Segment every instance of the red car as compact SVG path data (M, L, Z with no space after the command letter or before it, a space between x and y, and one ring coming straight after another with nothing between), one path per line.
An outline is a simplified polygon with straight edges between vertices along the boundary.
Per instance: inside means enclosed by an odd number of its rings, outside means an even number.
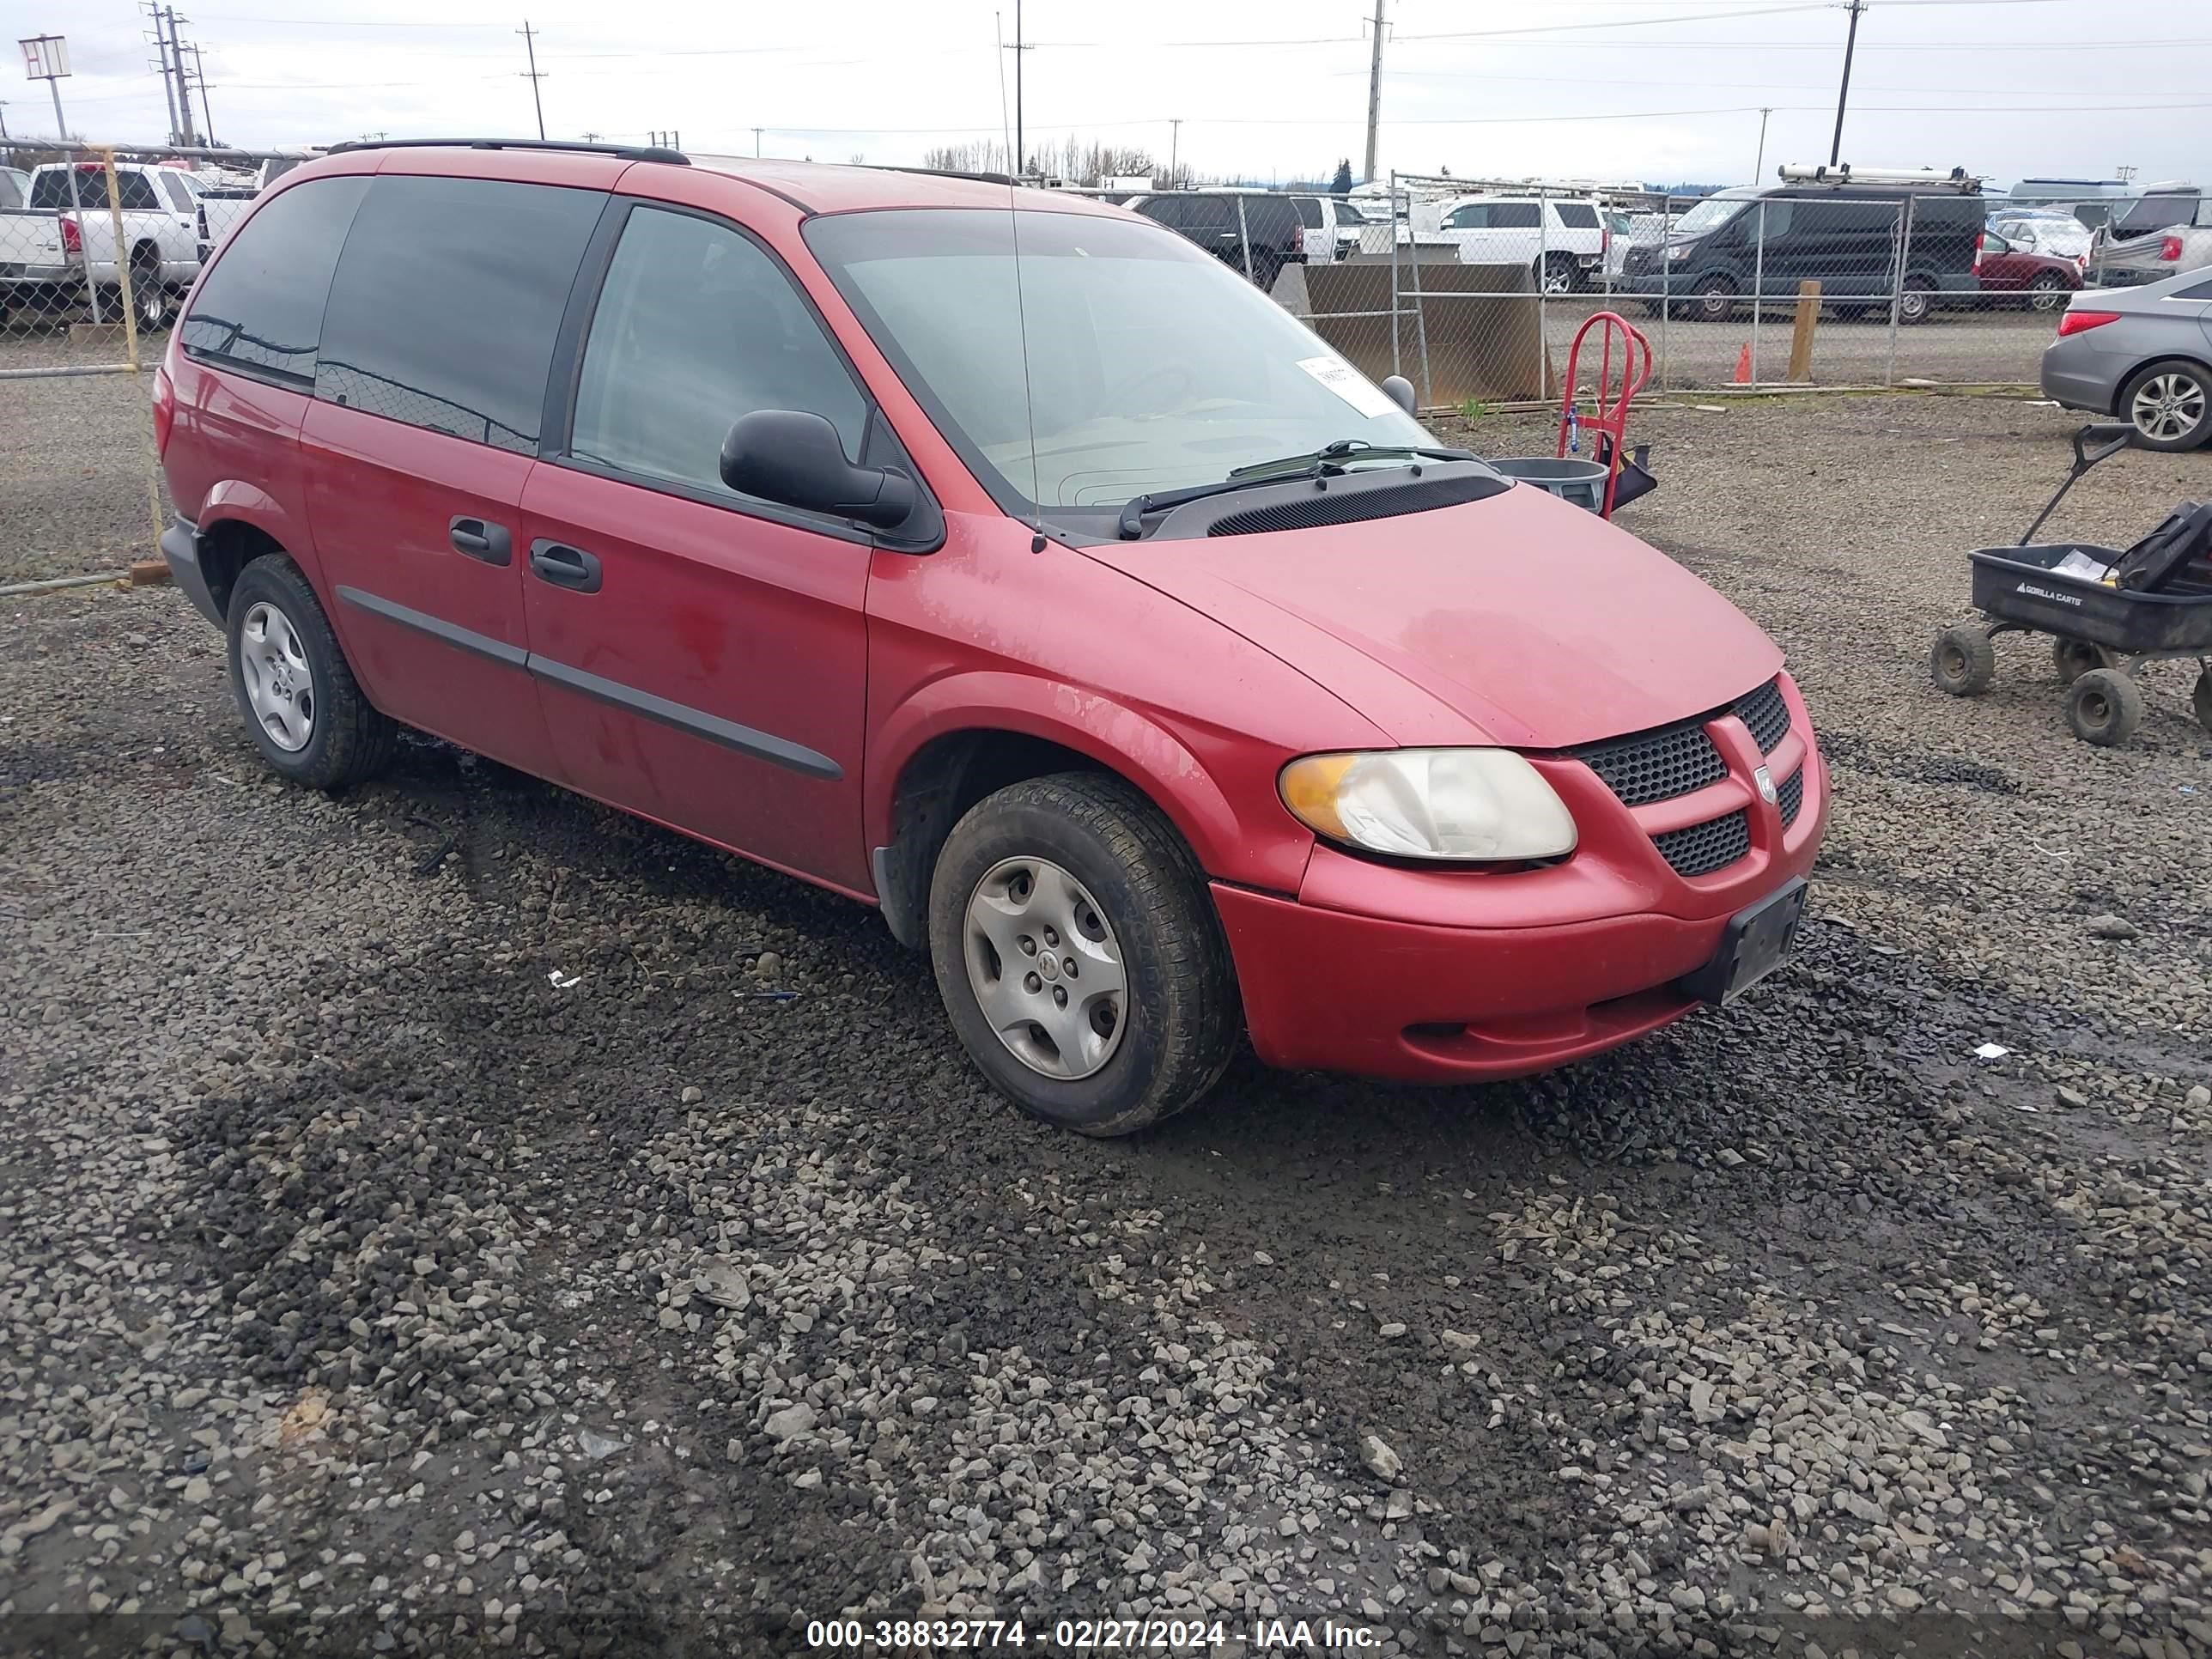
M156 381L157 434L179 519L161 544L180 586L226 634L238 707L271 768L325 789L365 778L411 726L879 908L897 939L929 954L954 1030L984 1075L1029 1112L1091 1134L1127 1133L1198 1099L1244 1033L1267 1062L1449 1083L1521 1075L1608 1048L1747 987L1787 954L1828 797L1807 711L1774 644L1705 584L1631 535L1445 447L1285 312L1179 237L1124 210L981 179L764 161L696 166L667 150L493 143L343 147L268 190L200 279Z
M2087 253L2069 257L2039 250L2025 237L2013 240L1991 228L1980 234L1972 268L1984 292L2021 295L2027 305L2035 310L2051 311L2065 306L2069 295L2082 287L2087 262Z

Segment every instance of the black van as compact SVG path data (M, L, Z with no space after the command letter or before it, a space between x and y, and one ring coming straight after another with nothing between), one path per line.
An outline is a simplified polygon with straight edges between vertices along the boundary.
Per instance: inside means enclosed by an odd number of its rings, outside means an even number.
M1896 304L1900 322L1923 322L1937 305L1979 294L1972 264L1988 204L1972 183L1918 186L1844 181L1730 188L1698 201L1668 227L1664 242L1633 246L1626 253L1620 288L1646 299L1651 315L1660 314L1662 294L1672 298L1674 316L1724 322L1754 291L1771 300L1793 299L1802 281L1819 281L1823 296L1846 314L1887 307L1902 257L1902 288Z
M1127 206L1182 235L1249 277L1264 291L1271 289L1285 264L1307 262L1305 231L1325 229L1322 205L1316 198L1262 194L1193 191L1151 196L1130 201ZM1244 249L1249 240L1250 266L1246 270ZM1243 225L1239 223L1239 202L1243 203Z

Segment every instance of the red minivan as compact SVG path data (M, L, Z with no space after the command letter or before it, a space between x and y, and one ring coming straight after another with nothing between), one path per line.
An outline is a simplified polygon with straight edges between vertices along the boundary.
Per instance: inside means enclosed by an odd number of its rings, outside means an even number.
M226 635L239 708L276 772L324 789L362 780L411 726L879 908L897 939L929 953L952 1026L981 1072L1027 1111L1092 1135L1128 1133L1197 1100L1243 1035L1271 1064L1445 1083L1515 1077L1596 1053L1745 989L1788 954L1828 798L1806 709L1775 646L1731 605L1645 543L1431 438L1401 381L1374 386L1269 299L1171 233L1121 210L986 179L582 145L488 142L342 147L267 191L199 280L156 383L156 427L179 519L161 543L180 586Z

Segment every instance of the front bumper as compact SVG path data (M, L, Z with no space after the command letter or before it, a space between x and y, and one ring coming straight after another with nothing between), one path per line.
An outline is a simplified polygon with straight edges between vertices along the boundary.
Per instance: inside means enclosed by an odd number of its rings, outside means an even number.
M1564 758L1537 761L1583 826L1583 844L1569 860L1547 869L1507 874L1413 870L1317 847L1296 899L1217 884L1213 892L1232 949L1254 1048L1267 1063L1408 1081L1474 1082L1529 1075L1616 1047L1689 1012L1699 1000L1678 982L1715 957L1731 916L1811 870L1826 823L1829 782L1794 686L1783 678L1792 732L1764 757L1739 721L1716 718L1707 727L1731 775L1695 794L1628 810L1580 763ZM1733 807L1747 812L1751 850L1709 876L1680 877L1661 858L1648 829ZM1763 762L1782 782L1802 776L1802 799L1791 823L1748 781Z
M197 526L179 517L164 529L158 544L176 586L185 592L196 609L220 629L225 624L222 611L215 601L198 556Z

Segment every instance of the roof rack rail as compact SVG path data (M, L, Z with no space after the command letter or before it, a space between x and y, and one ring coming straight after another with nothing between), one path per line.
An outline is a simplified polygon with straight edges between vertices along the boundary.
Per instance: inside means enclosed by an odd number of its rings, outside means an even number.
M1917 187L1934 190L1948 189L1968 194L1979 193L1983 179L1959 166L1946 171L1931 168L1856 168L1850 164L1782 164L1777 167L1777 176L1785 183Z
M619 159L690 166L690 157L681 151L663 147L538 139L478 137L475 138L426 138L386 140L349 140L329 146L328 154L400 148L459 148L478 149L512 149L604 155Z
M871 170L890 171L937 177L950 178L1015 187L1024 182L1006 173L885 163L861 163Z

